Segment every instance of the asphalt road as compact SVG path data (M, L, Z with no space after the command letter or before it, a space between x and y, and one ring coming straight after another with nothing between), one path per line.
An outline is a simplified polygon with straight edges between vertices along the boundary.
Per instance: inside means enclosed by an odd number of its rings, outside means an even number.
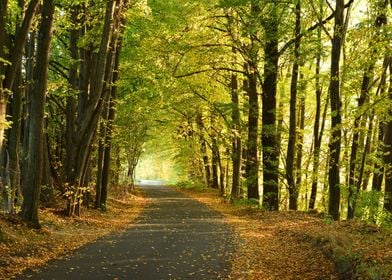
M17 279L140 279L144 280L167 279L225 279L230 268L229 258L233 249L232 242L232 233L230 227L224 223L221 215L202 204L167 187L158 185L145 185L141 187L146 196L153 201L146 207L141 216L134 225L124 232L106 237L83 247L64 258L50 262L47 267L36 273L27 272Z

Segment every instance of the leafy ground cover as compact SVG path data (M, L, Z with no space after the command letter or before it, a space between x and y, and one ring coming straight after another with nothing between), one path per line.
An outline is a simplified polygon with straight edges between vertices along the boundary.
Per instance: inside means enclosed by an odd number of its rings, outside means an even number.
M108 202L108 211L104 213L94 209L84 209L80 217L66 217L53 208L40 209L40 214L42 229L38 230L29 229L16 217L11 217L0 214L0 279L8 279L20 273L27 268L32 269L38 268L51 259L57 258L75 249L113 232L124 230L137 218L147 202L140 194L133 195L129 194L118 198L111 197Z
M227 203L213 190L180 189L180 190L225 215L226 222L230 224L235 232L237 249L232 261L231 279L357 279L392 279L392 233L390 229L382 228L358 221L346 222L331 222L324 219L320 214L315 213L291 212L265 212L249 205L235 205Z

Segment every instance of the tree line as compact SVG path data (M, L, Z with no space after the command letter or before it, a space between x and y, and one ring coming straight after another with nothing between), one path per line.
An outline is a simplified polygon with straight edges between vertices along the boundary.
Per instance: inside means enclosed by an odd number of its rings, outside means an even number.
M142 68L152 76L159 77L159 90L155 85L149 89L166 99L162 114L157 116L174 134L174 153L179 157L188 159L181 164L188 172L188 179L219 189L223 195L235 200L241 198L261 204L264 209L324 210L334 219L359 217L375 221L386 218L391 210L391 117L390 113L391 91L390 22L392 1L336 1L332 4L324 1L222 1L190 3L186 1L162 3L155 0L148 15L140 15L140 24L136 21L128 40L142 47L145 43L148 48L137 50L146 57L139 64L150 63ZM148 57L154 57L159 62L151 62ZM168 110L172 112L173 117L168 117Z
M95 205L105 209L111 153L112 123L115 115L114 106L116 100L119 59L121 48L121 38L126 18L126 13L130 4L128 0L98 1L57 1L53 0L35 1L21 1L7 0L1 2L0 15L0 75L1 119L1 178L2 208L13 214L20 206L23 219L34 227L39 227L38 208L41 203L49 203L54 197L54 190L58 190L67 201L67 214L72 215L80 210L82 200L91 180L92 158L97 158L96 192ZM98 148L99 155L94 154Z

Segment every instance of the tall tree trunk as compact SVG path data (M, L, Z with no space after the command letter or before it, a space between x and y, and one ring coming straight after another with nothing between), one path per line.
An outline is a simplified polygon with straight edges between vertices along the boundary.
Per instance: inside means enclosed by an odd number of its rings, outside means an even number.
M329 201L328 212L334 220L339 220L340 216L340 166L341 136L341 108L340 85L340 60L344 34L343 35L344 25L344 0L336 0L335 13L334 34L332 40L331 65L331 70L329 88L329 93L331 105L331 133L329 147L330 156L329 161L329 173L328 177L329 187Z
M22 195L24 192L24 188L25 188L28 175L27 172L29 145L29 139L30 131L29 127L30 119L31 101L33 93L34 69L35 67L36 55L35 51L37 42L36 30L30 34L29 39L28 45L26 47L26 85L25 89L24 112L24 120L22 132L23 134L23 140L22 147L23 145L21 160L21 177Z
M204 175L205 183L207 187L211 187L212 183L211 178L211 171L208 154L207 153L207 146L206 141L203 135L203 128L204 130L203 119L201 112L197 117L196 121L200 132L199 136L200 146L200 150L202 157L204 169Z
M278 188L279 164L278 152L279 150L279 143L277 143L276 118L276 110L277 100L276 102L277 90L278 66L279 55L278 50L278 28L277 3L271 3L272 7L264 25L266 41L264 47L264 77L262 101L262 142L263 164L263 208L270 210L278 210L279 206L279 202L278 198L279 192Z
M373 146L372 148L372 146L374 130L373 128L374 124L374 112L371 112L371 114L369 118L369 124L365 142L364 151L361 157L359 172L358 176L358 180L356 188L357 188L357 190L358 194L360 190L366 191L369 183L371 173L370 170L366 170L366 166L370 166L370 161L368 155L372 153Z
M231 196L235 199L239 198L240 194L241 180L242 152L241 129L241 119L239 107L239 103L238 82L236 74L232 73L231 78L231 90L232 112L232 123L233 121L232 130L233 137L232 142L232 164L233 168Z
M372 186L372 191L381 192L382 188L382 184L384 177L384 164L383 164L379 162L381 161L377 160L374 167L373 177ZM378 157L382 157L380 155L382 152L381 143L383 143L384 133L384 127L383 123L380 122L378 125L378 135L377 144L378 142L377 149L377 153Z
M347 219L351 219L354 218L355 207L358 193L357 185L359 184L358 179L358 172L356 168L358 164L357 153L358 148L360 145L359 141L360 135L360 125L362 122L362 112L354 119L353 130L353 135L351 147L351 153L349 163L349 175L348 186L349 190L348 197L348 206ZM365 71L362 83L361 94L358 100L358 112L360 112L363 107L368 101L368 89L370 80L369 73L369 69Z
M11 102L11 108L12 112L11 116L12 126L10 130L9 147L9 165L10 173L11 191L10 202L8 211L13 214L15 211L14 203L18 195L21 195L20 182L20 163L19 165L20 157L21 129L22 123L21 124L22 112L22 98L24 89L22 83L22 73L20 68L17 76L16 81L13 88L13 94Z
M295 183L295 171L294 167L296 147L297 133L297 118L296 114L297 108L297 91L299 71L299 63L300 55L299 50L300 48L301 38L299 35L301 31L301 10L300 1L297 1L295 10L296 18L295 31L295 35L296 39L294 47L294 61L293 65L291 82L290 91L290 108L289 131L289 137L287 150L286 165L286 177L288 185L289 195L289 209L293 210L297 210L298 206L298 192L297 187Z
M248 192L248 199L259 199L259 194L258 171L259 167L258 152L258 129L259 107L257 88L256 65L249 65L248 84L247 92L249 99L248 127L247 159L245 168L246 184Z
M48 206L54 203L54 195L53 180L51 172L50 157L49 152L50 154L50 145L48 137L48 133L44 132L43 137L43 155L42 159L43 163L42 170L41 191L40 198L40 202L44 203L44 205ZM45 120L44 123L46 122ZM44 130L46 129L45 127Z
M7 68L6 73L4 84L6 89L12 89L15 79L18 70L21 65L24 47L31 27L39 5L40 1L38 0L31 0L24 14L23 20L21 25L17 32L15 37L15 41L10 52L10 64ZM24 8L21 6L22 10Z
M321 104L322 88L320 82L321 58L322 51L321 32L321 26L317 30L317 35L318 39L317 43L318 45L317 49L315 77L315 84L316 106L315 119L314 123L313 132L313 142L314 144L313 155L312 183L309 204L309 209L314 209L316 201L317 194L319 162L320 156L321 140L320 131L319 133L320 127L321 108Z
M69 40L70 56L72 60L69 70L69 83L70 89L68 93L66 104L66 119L65 142L65 147L66 153L64 158L65 162L63 163L66 177L69 176L65 180L69 180L70 174L73 174L74 163L76 160L75 140L76 128L76 98L78 91L79 84L78 75L78 64L79 56L77 44L80 31L75 27L70 31ZM74 9L71 16L74 26L78 26L80 23L78 19L78 15L79 11L78 7L74 7Z
M121 164L121 157L120 150L118 146L115 146L115 151L114 149L115 157L115 169L116 171L111 181L113 185L118 185L120 184Z
M219 176L218 172L219 164L219 148L217 142L217 140L215 134L212 138L212 143L211 147L212 153L212 188L217 189L219 189Z
M76 187L82 184L91 150L91 144L95 135L98 121L102 110L104 97L102 93L108 92L103 90L106 65L108 59L109 45L112 39L113 29L112 27L115 7L115 1L107 1L103 31L99 51L97 55L97 59L91 79L90 84L90 91L85 91L90 93L87 101L83 102L83 97L79 100L84 104L78 107L84 109L80 110L79 109L78 124L76 132L76 136L74 140L75 152L74 158L76 159L72 168L72 173L67 176L69 184ZM84 90L89 87L83 86ZM85 83L89 81L84 81Z
M111 84L106 86L110 87L110 96L108 117L107 128L105 142L104 159L103 163L102 184L101 196L100 205L102 211L106 211L107 200L108 194L108 188L110 180L111 170L111 155L112 143L113 127L113 123L115 119L116 107L117 92L117 88L116 84L118 80L118 76L119 64L121 48L121 39L116 46L112 46L116 49L112 49L112 53L114 60L114 70L110 78Z
M108 129L109 115L110 100L111 96L107 95L105 97L101 119L99 126L98 147L97 169L96 182L96 187L95 206L105 211L107 206L101 204L102 198L103 184L104 170L105 154ZM107 75L111 75L111 69L107 69L108 71ZM105 87L104 91L105 90L111 90Z
M226 188L225 179L227 170L228 169L223 166L220 150L219 152L219 148L218 151L217 156L218 160L219 174L219 185L220 195L223 196L226 194ZM227 164L226 165L227 167Z
M295 181L296 188L296 192L294 193L293 202L292 202L296 207L296 211L298 207L298 199L301 186L302 182L302 169L308 170L302 166L303 152L304 139L305 117L305 95L303 92L299 100L299 110L298 122L299 130L297 133L298 137L297 141L297 145L296 168L296 183ZM301 79L303 79L303 75L301 73Z
M392 120L388 120L385 126L384 131L384 143L385 151L384 155L385 177L385 192L384 205L384 209L392 213L392 148L391 150L392 144ZM389 98L392 102L392 58L389 56L389 88L388 92L389 94Z
M384 147L383 148L385 123L379 119L378 128L378 135L376 152L377 158L373 169L373 173L372 190L374 191L381 192L384 175L385 168L383 163L383 159ZM387 72L388 72L390 57L388 53L384 58L383 65L384 70L381 76L381 79L377 91L377 95L384 96L386 91Z
M98 149L97 166L96 185L95 206L96 208L100 208L101 197L102 185L103 165L104 160L105 142L105 132L104 121L101 121L99 129L98 143Z
M40 194L40 187L42 180L43 158L43 131L45 106L48 72L48 68L50 49L50 44L52 36L52 26L54 18L54 11L55 7L54 0L44 0L43 2L41 23L39 33L37 53L37 61L34 73L34 85L33 92L34 96L31 101L31 107L29 125L29 156L27 160L27 175L26 185L24 189L24 198L22 208L22 218L36 228L40 227L38 216L38 206Z
M246 64L247 80L248 84L246 90L248 95L249 101L248 124L247 155L245 170L245 175L248 199L254 199L259 200L259 150L258 146L259 122L259 98L257 90L257 66L258 62L257 51L257 46L256 29L252 27L249 32L250 42L248 56L248 60ZM251 0L251 19L255 24L260 14L260 9L258 1Z
M9 55L5 55L4 51L7 43L5 25L7 4L8 0L5 0L0 5L0 59L8 60L8 64L4 65L2 61L0 61L0 131L0 150L5 151L4 147L3 147L6 116L6 109L9 96L19 69L21 65L24 47L35 15L40 2L39 0L31 0L23 16L22 24L17 29L13 44L8 46L7 45ZM20 4L22 11L24 3L18 3Z
M14 204L21 192L20 183L21 183L20 160L21 129L22 125L23 96L24 90L22 72L22 56L21 54L29 33L23 34L28 31L27 26L30 26L33 13L28 17L26 17L24 12L25 4L25 0L19 0L18 4L21 11L20 18L25 18L21 26L17 27L16 33L19 37L18 48L22 48L15 55L15 48L13 51L14 55L13 60L19 59L15 64L10 66L15 68L14 72L14 77L6 76L5 87L12 87L11 112L11 120L12 126L9 133L8 147L9 161L10 191L9 206L8 210L11 214L15 212L15 206ZM33 7L34 1L29 3L29 7Z

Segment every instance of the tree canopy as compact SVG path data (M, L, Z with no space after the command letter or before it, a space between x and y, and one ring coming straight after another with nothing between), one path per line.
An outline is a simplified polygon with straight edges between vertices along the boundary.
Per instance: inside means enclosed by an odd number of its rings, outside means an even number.
M22 207L23 219L39 228L38 209L40 204L50 204L57 196L65 200L68 215L77 214L93 200L95 206L105 211L108 191L121 183L127 190L135 184L138 164L148 158L152 176L219 189L221 195L232 201L244 198L267 210L318 210L327 212L333 220L359 218L378 223L389 221L392 208L392 129L391 108L392 92L391 27L390 22L392 3L387 0L335 1L331 3L319 0L293 1L216 0L212 1L122 0L105 1L7 0L0 3L0 166L2 205L4 211L13 213Z

